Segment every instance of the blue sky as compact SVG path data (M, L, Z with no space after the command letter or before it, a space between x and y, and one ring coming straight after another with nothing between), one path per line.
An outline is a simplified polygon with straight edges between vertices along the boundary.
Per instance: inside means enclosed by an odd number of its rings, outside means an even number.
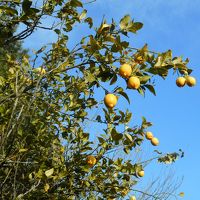
M200 79L200 62L199 58L200 46L200 27L199 23L200 17L200 0L170 0L166 1L158 0L97 0L96 3L88 5L88 14L94 18L95 24L100 23L104 14L107 19L113 18L117 21L126 14L130 14L136 21L140 21L144 23L143 29L136 35L132 35L130 39L132 46L137 47L142 47L145 43L149 43L149 48L156 51L164 51L172 48L174 57L182 55L185 58L189 57L190 61L189 67L194 69L193 75L197 80L197 86L193 88L186 87L182 88L176 87L175 82L177 76L171 74L164 82L161 78L156 78L156 87L157 95L156 97L148 93L144 99L135 92L129 91L131 102L130 107L121 97L118 104L125 105L128 109L133 112L133 121L139 122L142 116L145 116L148 120L152 121L154 125L150 130L160 139L160 145L157 149L164 152L170 152L177 151L180 147L185 153L185 157L179 160L168 169L175 171L176 176L180 177L184 176L184 180L180 190L185 192L185 199L192 200L198 200L199 192L198 193L200 176L200 158L198 154L200 150L200 133L198 125L200 124L200 86L198 82ZM36 44L41 43L52 42L55 38L55 34L50 34L45 31L40 31L29 38L25 44L26 47L39 48ZM147 182L150 177L160 175L163 169L162 167L158 168L153 164L147 168L146 174L143 180ZM78 39L85 34L85 28L78 28L70 36L72 41ZM154 149L150 144L145 144L146 153ZM121 78L120 84L125 84ZM103 94L100 94L100 98L103 98Z

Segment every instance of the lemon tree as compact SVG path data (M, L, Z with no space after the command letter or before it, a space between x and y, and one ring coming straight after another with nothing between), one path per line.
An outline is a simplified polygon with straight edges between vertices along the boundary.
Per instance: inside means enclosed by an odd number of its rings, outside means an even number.
M131 87L139 96L149 92L156 95L153 79L159 76L164 79L168 76L168 72L172 70L184 78L184 83L178 81L178 86L188 85L193 87L197 81L191 76L192 71L188 66L188 59L184 60L180 57L173 57L171 49L165 52L155 52L149 49L147 45L140 48L130 46L129 37L137 32L142 28L143 24L132 19L130 15L124 16L119 22L103 20L101 24L94 26L93 17L87 15L86 5L92 3L79 0L54 0L38 1L22 0L6 1L2 0L0 4L0 12L3 17L1 23L8 24L1 33L0 43L1 48L5 49L14 42L25 41L37 30L50 31L56 34L57 41L45 45L32 53L25 53L18 57L11 51L7 51L4 57L3 71L0 75L0 193L1 199L107 199L122 199L129 195L144 175L144 165L119 156L112 158L113 153L120 148L125 154L131 154L135 148L141 146L146 136L154 146L159 144L159 140L147 131L152 124L143 117L140 124L130 128L129 123L132 119L132 113L126 109L132 101L127 92ZM85 36L78 41L73 41L73 47L69 46L70 34L79 24L87 24L90 34ZM183 156L182 152L169 154L159 153L152 160L156 159L162 163L170 163L175 161L179 156ZM92 138L93 125L86 132L85 125L88 121L92 124L97 124L102 133ZM121 111L118 106L118 98L125 98L127 102ZM43 22L43 17L57 19L47 27ZM128 86L123 89L119 83L121 77ZM157 199L159 196L148 194L142 191L136 191ZM94 95L98 92L105 96L100 100ZM9 29L18 26L22 27L14 33ZM91 118L91 113L98 109L98 113L95 118ZM125 129L121 131L123 124ZM132 195L130 199L136 199Z

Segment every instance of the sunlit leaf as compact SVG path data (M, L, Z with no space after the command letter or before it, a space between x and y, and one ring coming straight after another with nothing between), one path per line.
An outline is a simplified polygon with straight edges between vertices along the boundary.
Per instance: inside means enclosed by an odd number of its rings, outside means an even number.
M45 174L48 178L49 177L54 173L54 168L52 168L50 169L46 171L45 170Z
M123 31L124 28L125 30L128 25L131 19L130 15L125 15L120 21L120 27Z

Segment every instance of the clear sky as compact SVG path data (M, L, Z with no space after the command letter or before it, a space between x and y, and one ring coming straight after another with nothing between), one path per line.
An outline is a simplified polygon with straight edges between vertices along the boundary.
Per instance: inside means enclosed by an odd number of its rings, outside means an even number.
M136 21L140 21L144 23L143 29L136 35L132 35L131 40L132 46L138 47L142 47L145 43L149 43L149 48L156 51L164 51L172 48L173 56L182 56L190 59L189 67L194 69L193 75L197 80L197 86L193 88L186 87L182 88L178 88L175 84L177 76L172 74L164 81L158 77L156 80L156 87L157 95L156 97L149 93L143 98L134 92L130 91L131 105L129 106L124 100L119 100L119 104L126 104L127 108L133 112L133 120L139 121L143 115L155 125L150 129L160 139L160 145L158 150L168 152L176 151L181 148L185 153L185 157L177 161L171 168L175 171L176 175L180 177L184 176L184 180L180 190L185 192L185 200L199 200L200 160L199 151L200 153L200 133L199 129L200 121L200 58L200 27L199 23L200 19L200 0L166 0L168 1L159 0L97 0L97 2L88 6L89 11L88 15L94 17L95 24L100 23L104 14L107 19L113 18L117 21L126 14L130 14ZM54 40L54 35L48 34L48 38L45 31L41 31L30 38L24 45L29 47L37 48L36 41L44 43ZM159 175L160 172L154 164L146 173L145 182L149 177ZM79 37L85 34L83 27L82 31L76 31L71 34L71 39L75 40L81 38ZM148 145L145 148L153 150L152 146ZM123 80L121 78L121 84L124 84Z

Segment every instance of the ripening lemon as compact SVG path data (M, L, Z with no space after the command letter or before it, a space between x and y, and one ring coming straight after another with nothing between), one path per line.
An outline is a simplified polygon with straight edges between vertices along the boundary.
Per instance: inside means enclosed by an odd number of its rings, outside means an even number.
M179 87L183 87L185 85L186 81L187 80L183 77L178 77L176 80L176 85Z
M107 107L112 108L117 104L117 100L118 100L116 95L112 94L107 94L104 98L104 102Z
M147 134L145 135L146 137L146 139L150 140L154 137L153 136L152 132L149 131L145 133Z
M129 200L136 200L136 197L134 196L130 196Z
M151 140L151 144L154 146L158 146L159 145L159 141L158 138L153 137Z
M196 85L196 79L195 78L191 76L187 76L186 78L186 82L189 87L192 87Z
M133 76L129 78L128 83L128 87L134 89L138 89L140 86L140 81L138 77L134 76Z
M145 176L144 175L144 170L142 170L138 172L138 176L141 177Z
M132 69L130 65L128 64L124 64L120 66L122 67L119 68L119 73L122 77L127 78L131 75L132 71Z
M92 167L96 164L96 158L94 156L90 155L88 157L87 155L86 161L89 166Z

